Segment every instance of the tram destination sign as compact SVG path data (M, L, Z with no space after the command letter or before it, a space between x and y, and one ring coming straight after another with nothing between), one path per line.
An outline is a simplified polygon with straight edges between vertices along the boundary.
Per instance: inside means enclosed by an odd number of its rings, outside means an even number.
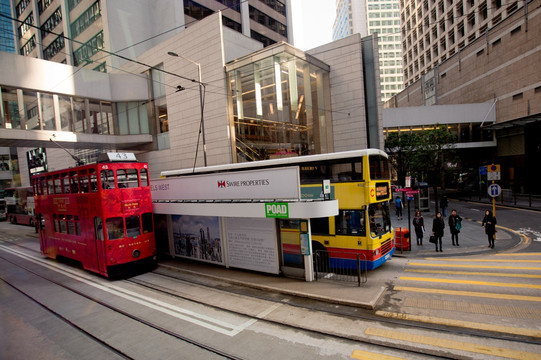
M199 175L188 175L155 180L151 181L151 192L153 200L162 201L190 201L201 200L205 201L212 200L241 200L300 199L300 179L298 166L264 169L246 171L214 173Z

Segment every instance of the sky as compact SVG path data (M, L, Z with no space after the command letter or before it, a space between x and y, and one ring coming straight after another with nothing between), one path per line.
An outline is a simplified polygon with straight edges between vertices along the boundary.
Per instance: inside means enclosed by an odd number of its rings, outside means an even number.
M291 0L292 5L294 46L304 51L328 43L332 41L332 27L334 22L336 9L336 0Z

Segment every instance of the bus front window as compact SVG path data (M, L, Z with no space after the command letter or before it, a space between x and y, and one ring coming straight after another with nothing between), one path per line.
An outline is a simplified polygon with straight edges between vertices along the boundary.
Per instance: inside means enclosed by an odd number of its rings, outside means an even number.
M369 215L370 233L372 238L375 238L391 231L391 224L389 206L389 202L383 202L381 203L370 204L368 210Z

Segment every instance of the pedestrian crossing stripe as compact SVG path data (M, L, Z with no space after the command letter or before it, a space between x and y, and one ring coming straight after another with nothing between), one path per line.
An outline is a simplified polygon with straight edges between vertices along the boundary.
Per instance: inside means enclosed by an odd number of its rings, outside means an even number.
M541 263L541 259L537 260L527 260L505 259L472 259L464 258L466 259L448 258L426 258L425 260L433 261L454 262L475 262L473 263L482 262L507 262L511 261L515 263Z
M492 357L502 357L514 359L539 359L539 354L515 350L492 346L487 346L483 344L479 344L448 339L431 336L418 335L407 332L370 327L365 330L365 335L372 336L381 337L398 341L402 341L421 344L435 347L439 349L443 348L468 352L488 355Z
M526 256L541 256L541 253L504 253L500 254L495 254L492 256L515 256L519 257Z
M420 315L382 311L376 311L376 315L388 318L398 319L412 321L449 326L488 331L523 336L541 338L541 331L537 330L507 326L481 323L459 320Z
M541 285L527 284L513 283L493 282L483 281L467 280L449 279L433 278L413 277L409 277L399 277L400 280L412 281L429 282L441 283L454 284L477 285L483 286L502 287L518 288L537 289L541 289Z
M381 360L402 360L406 358L397 357L383 354L372 352L360 350L354 350L351 356L351 359L368 360L376 359Z
M521 295L517 295L497 293L488 293L482 292L464 291L450 290L438 289L434 289L414 287L400 286L395 286L392 288L396 291L406 291L422 293L445 295L464 296L486 298L498 299L503 300L517 300L522 301L541 302L541 297Z
M534 274L526 274L504 273L485 272L467 271L456 271L436 270L414 269L405 269L405 272L423 273L436 274L455 275L482 276L505 277L528 278L541 278L541 273L540 275Z
M541 270L541 267L530 267L526 266L522 267L517 266L497 265L473 265L451 264L447 264L425 263L410 263L407 265L412 266L437 267L443 267L466 268L489 269L495 269L518 270Z

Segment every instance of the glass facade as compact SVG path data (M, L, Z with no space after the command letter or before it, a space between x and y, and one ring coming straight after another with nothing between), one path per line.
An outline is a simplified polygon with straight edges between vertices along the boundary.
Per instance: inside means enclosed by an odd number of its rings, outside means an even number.
M235 69L228 68L228 79L230 98L230 105L234 128L233 146L236 151L236 161L240 162L323 153L328 151L327 136L327 124L331 122L330 113L329 75L327 70L287 52L282 52L239 67Z
M0 86L0 128L32 130L66 131L80 133L110 135L121 135L150 134L152 125L150 122L152 118L149 114L145 103L135 102L114 103L107 101L57 94L31 91L18 89L4 86Z

